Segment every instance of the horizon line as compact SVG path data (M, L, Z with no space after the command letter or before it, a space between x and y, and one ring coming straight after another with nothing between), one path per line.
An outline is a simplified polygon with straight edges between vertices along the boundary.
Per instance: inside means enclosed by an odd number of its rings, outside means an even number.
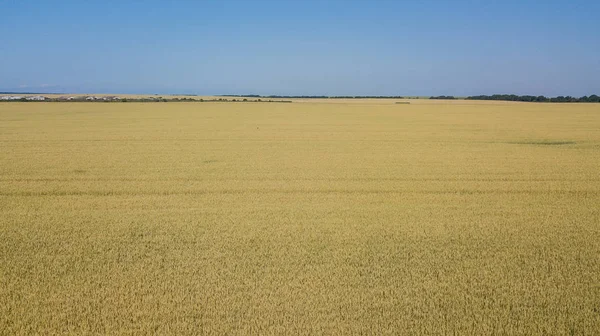
M105 95L117 94L124 95L140 95L159 96L163 95L170 96L195 96L200 97L204 96L225 97L238 97L261 98L388 98L405 99L427 97L447 97L462 98L484 96L492 96L503 95L523 97L544 97L548 98L567 97L577 98L595 96L600 94L593 94L580 96L564 95L551 96L526 94L504 93L485 94L465 95L379 95L297 95L293 95L271 94L267 95L251 94L205 94L183 93L122 93L114 92L108 93L90 92L86 93L64 92L42 92L0 91L2 95L11 94L34 95L50 94L55 95Z

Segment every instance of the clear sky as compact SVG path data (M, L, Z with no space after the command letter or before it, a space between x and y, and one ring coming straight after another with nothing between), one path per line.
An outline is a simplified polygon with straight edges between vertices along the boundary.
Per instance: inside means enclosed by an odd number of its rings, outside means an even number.
M305 0L241 1L36 1L0 0L0 91L125 93L264 94L314 95L466 95L503 93L583 96L600 92L600 0L445 1L364 0L318 1Z

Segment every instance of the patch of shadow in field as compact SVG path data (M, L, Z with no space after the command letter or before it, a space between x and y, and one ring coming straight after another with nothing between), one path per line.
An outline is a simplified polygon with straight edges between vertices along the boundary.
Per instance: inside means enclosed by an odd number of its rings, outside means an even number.
M205 164L217 163L219 161L215 160L206 160L202 162Z
M71 172L78 174L82 174L87 173L87 170L81 169L76 169Z
M522 141L508 142L509 144L526 145L551 146L572 145L576 144L576 142L574 141L558 140L528 140L526 141Z

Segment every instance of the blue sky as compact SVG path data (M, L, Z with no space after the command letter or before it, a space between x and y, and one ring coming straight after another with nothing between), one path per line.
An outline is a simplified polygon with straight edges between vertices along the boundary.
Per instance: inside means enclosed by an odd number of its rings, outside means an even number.
M600 92L600 1L390 1L386 0L356 1L226 1L34 1L0 0L0 91L127 93L261 94L319 95L466 95L504 93L582 96Z

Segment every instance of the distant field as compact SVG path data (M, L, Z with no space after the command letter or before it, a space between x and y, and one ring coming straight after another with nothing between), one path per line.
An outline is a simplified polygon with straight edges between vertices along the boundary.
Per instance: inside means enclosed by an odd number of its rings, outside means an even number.
M269 103L0 103L0 335L61 334L323 334L594 335L600 333L600 104L539 104L496 102L411 100L411 104L394 104L399 100L297 101L291 104Z

